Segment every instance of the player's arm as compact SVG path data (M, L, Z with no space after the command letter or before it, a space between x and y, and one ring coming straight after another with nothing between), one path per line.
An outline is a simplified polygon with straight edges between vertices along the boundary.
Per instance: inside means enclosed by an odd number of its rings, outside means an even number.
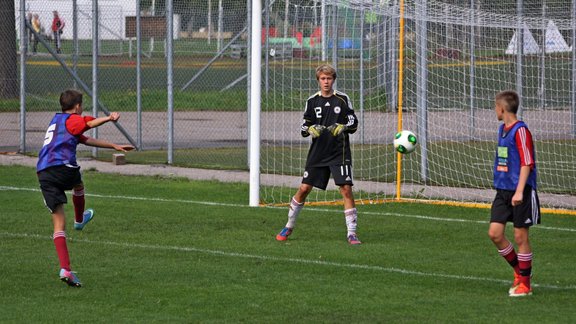
M523 199L523 193L531 170L530 166L521 166L520 173L516 190L512 198L511 202L512 206L516 206L522 203Z
M354 111L353 107L352 102L348 96L345 96L346 106L347 106L346 113L346 123L345 125L346 127L344 131L350 134L352 134L356 132L358 127L358 119L355 114Z
M301 126L301 135L302 137L306 137L310 136L309 129L309 127L313 125L310 120L304 119L303 120Z
M346 115L347 122L345 125L346 127L345 132L352 134L356 132L358 127L358 120L353 110L351 108L348 112L347 117Z
M517 187L514 195L512 198L511 204L514 206L519 205L523 200L523 193L529 176L531 172L534 167L535 163L533 155L533 142L531 134L526 127L520 127L516 133L516 138L515 136L516 143L520 157L520 161L521 165L519 177Z
M130 145L120 145L103 140L84 136L79 141L86 145L90 146L102 148L108 148L123 152L130 151L134 149L134 146Z
M351 108L346 109L345 123L337 123L332 125L327 128L332 134L333 136L337 136L344 132L350 134L356 133L358 126L358 120L354 112Z
M87 126L90 128L94 128L99 126L107 122L111 121L116 122L120 117L119 113L115 112L113 112L108 116L96 118L86 122Z

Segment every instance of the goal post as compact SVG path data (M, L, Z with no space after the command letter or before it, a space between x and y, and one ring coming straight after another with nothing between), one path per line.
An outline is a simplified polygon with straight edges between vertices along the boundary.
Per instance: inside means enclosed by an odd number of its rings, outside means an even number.
M397 132L402 131L403 127L402 123L403 103L403 90L404 80L403 76L404 70L404 42L405 38L404 34L405 32L404 7L404 0L399 0L399 21L398 60L398 83L397 124ZM397 200L401 199L402 170L402 156L400 152L396 152L397 165L396 170L396 191L395 195Z
M515 89L520 79L523 93L521 117L530 127L536 142L540 198L544 208L576 210L576 168L572 158L576 155L573 91L575 57L572 42L574 31L574 5L564 1L548 1L544 17L540 7L525 5L520 20L514 2L470 1L393 0L383 1L360 0L318 1L280 1L270 7L271 21L288 31L287 35L262 33L262 41L272 48L277 44L291 43L292 53L276 57L267 52L268 60L266 79L269 88L262 92L260 172L263 180L260 190L260 202L266 204L286 204L300 183L310 139L300 137L299 130L306 98L318 90L314 72L315 67L324 62L334 65L338 73L336 88L350 96L360 121L358 132L350 136L352 142L355 196L360 203L372 203L402 198L444 203L453 202L475 206L488 204L493 200L492 177L498 123L493 108L495 94L501 90ZM421 144L414 153L403 155L401 164L392 146L393 135L401 128L415 132ZM518 20L526 26L537 46L537 53L506 53L518 28ZM326 191L314 190L308 198L309 203L338 203L342 198L333 184ZM556 48L566 49L563 42L569 46L569 51L546 50L546 34L564 38L555 40ZM523 48L526 37L519 37L514 48ZM399 31L401 21L404 25L404 36ZM265 31L275 26L264 26Z
M262 0L252 0L252 9L251 7L252 16L251 60L250 65L251 73L250 92L251 100L249 100L250 104L250 124L249 151L250 157L249 161L250 173L250 188L249 205L254 207L259 206L260 202L260 147L261 139L260 135L261 121L261 75L260 71L261 61L261 44L262 18L261 14L262 8Z

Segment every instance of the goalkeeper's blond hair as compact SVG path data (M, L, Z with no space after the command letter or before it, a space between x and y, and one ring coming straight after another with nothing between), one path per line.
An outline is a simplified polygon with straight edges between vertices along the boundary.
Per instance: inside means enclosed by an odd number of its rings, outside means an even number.
M323 64L316 68L316 77L318 81L319 79L320 74L325 74L330 75L334 78L332 79L336 79L337 75L336 76L336 71L331 65L327 64Z

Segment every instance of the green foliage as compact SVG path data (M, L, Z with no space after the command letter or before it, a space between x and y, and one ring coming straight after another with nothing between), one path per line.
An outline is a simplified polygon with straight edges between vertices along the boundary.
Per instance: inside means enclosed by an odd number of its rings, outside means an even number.
M494 322L510 319L514 322L575 322L576 316L572 310L576 279L572 267L575 262L573 241L576 223L573 216L543 215L544 226L536 226L530 231L535 258L534 296L514 300L506 295L513 274L486 235L488 210L412 204L359 205L359 235L365 244L355 247L347 245L341 207L307 207L302 211L297 228L287 243L275 242L274 236L286 222L286 208L247 208L248 185L242 184L225 184L214 181L200 182L180 178L109 175L90 171L84 173L88 207L96 209L95 219L81 232L72 231L72 205L65 205L69 228L67 233L73 268L85 285L81 289L69 288L57 279L58 263L50 237L52 229L49 214L43 205L34 170L30 167L0 167L0 203L4 209L0 234L0 288L0 322L249 322L253 323L288 322L308 323L352 321L362 323L393 322Z

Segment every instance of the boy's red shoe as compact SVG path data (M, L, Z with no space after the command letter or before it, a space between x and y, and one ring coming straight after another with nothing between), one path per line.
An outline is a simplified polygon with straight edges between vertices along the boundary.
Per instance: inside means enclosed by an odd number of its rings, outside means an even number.
M288 237L289 236L290 236L293 230L294 229L286 227L282 229L280 233L276 236L276 240L281 241L286 241Z

